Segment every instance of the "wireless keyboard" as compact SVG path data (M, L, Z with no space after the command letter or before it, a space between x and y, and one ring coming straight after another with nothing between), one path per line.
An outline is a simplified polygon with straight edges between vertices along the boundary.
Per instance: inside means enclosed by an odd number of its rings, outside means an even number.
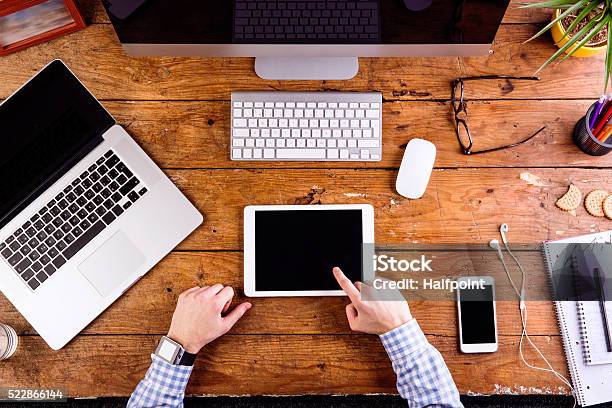
M380 161L382 157L382 97L381 93L319 92L241 92L231 94L232 115L231 160L242 161Z

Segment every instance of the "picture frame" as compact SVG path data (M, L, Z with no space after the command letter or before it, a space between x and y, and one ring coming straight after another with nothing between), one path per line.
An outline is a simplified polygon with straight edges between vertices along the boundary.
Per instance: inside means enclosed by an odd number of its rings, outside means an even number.
M85 28L86 24L74 0L2 0L0 4L0 57L34 45L42 43L66 34Z

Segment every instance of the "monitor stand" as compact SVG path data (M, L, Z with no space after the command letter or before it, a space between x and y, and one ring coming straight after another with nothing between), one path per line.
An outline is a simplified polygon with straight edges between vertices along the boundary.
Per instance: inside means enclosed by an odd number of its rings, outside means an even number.
M255 71L260 78L270 80L347 80L352 78L357 75L359 68L358 57L257 57L255 63Z

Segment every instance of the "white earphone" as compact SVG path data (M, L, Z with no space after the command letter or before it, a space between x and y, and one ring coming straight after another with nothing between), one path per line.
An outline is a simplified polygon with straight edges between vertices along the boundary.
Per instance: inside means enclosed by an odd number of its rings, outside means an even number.
M533 369L549 372L555 375L561 381L571 389L574 400L574 408L575 408L577 403L573 388L570 381L564 376L553 368L552 366L540 350L532 341L527 332L527 312L525 287L526 285L526 275L520 262L514 255L510 249L506 235L509 231L509 224L503 223L500 227L500 233L505 249L517 265L522 277L520 292L515 284L511 276L503 254L502 247L497 239L490 240L489 246L493 249L496 250L501 261L507 276L519 299L519 309L521 317L522 331L519 346L519 353L524 364ZM547 367L540 367L532 365L525 360L523 353L523 341L525 338L546 364Z

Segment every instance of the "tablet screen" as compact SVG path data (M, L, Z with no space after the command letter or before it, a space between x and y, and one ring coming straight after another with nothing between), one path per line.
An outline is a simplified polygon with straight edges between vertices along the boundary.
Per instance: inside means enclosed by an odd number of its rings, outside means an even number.
M332 269L336 266L340 267L352 282L362 279L362 210L292 210L290 211L256 211L255 216L255 291L289 291L336 290L340 289L333 276Z

